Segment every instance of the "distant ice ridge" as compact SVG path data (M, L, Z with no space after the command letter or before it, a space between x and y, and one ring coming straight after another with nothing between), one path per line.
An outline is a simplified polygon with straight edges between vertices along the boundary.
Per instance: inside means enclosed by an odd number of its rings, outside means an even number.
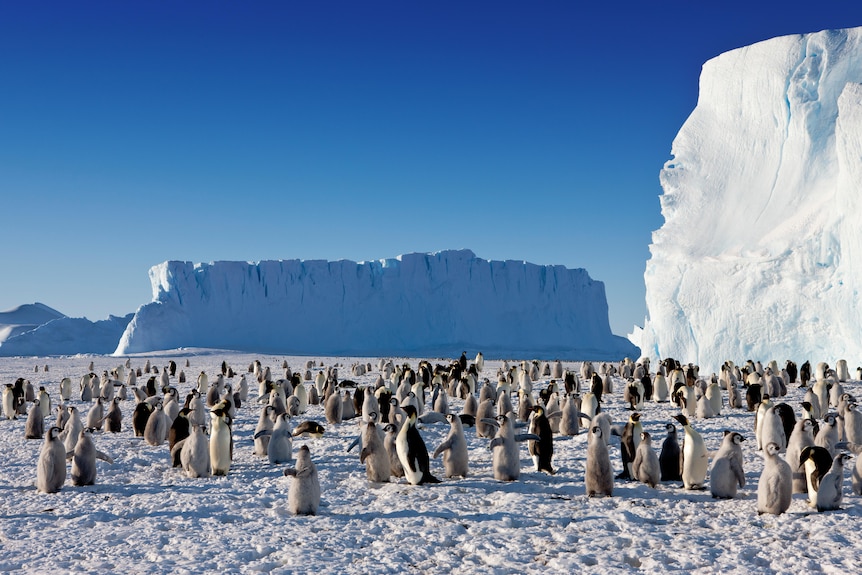
M38 356L88 354L110 354L115 348L118 340L134 314L121 317L110 315L107 319L94 322L84 318L59 317L6 340L0 346L0 356Z
M648 318L639 336L643 355L697 362L707 371L715 371L726 359L790 359L834 362L839 358L862 361L862 316L858 294L862 278L862 227L859 223L862 179L862 27L775 38L720 55L703 65L698 104L673 141L671 159L661 172L663 226L653 234L645 275Z
M480 260L469 249L428 254L417 253L367 262L307 260L264 261L256 263L226 261L204 264L170 261L152 267L149 273L153 289L153 302L140 307L120 339L115 355L185 347L201 347L294 354L451 356L465 350L483 351L486 356L616 359L639 354L630 342L611 333L603 282L593 281L585 270L512 261Z

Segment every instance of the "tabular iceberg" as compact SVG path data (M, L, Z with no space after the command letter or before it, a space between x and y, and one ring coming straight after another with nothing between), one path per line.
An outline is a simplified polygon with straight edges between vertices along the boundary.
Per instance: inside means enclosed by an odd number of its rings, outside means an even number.
M858 294L862 272L862 228L857 221L862 192L862 27L775 38L720 55L702 66L698 104L673 141L672 158L661 171L663 226L653 234L645 275L648 316L640 341L643 355L698 362L704 370L715 371L724 360L786 359L834 362L838 358L862 360L862 319Z
M465 350L483 351L486 356L615 359L639 354L629 341L610 333L603 282L593 281L585 270L512 261L490 261L478 258L470 250L452 250L429 254L406 254L397 258L355 263L351 261L291 260L197 264L172 260L152 267L149 273L153 289L153 301L139 308L119 342L114 355L184 347L204 347L263 352L302 354L454 356Z

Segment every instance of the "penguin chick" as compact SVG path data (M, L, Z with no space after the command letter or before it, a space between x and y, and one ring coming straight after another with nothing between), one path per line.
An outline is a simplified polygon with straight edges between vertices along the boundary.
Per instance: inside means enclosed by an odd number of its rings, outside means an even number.
M651 435L645 431L641 433L641 441L636 450L635 458L632 466L633 478L648 485L654 489L660 480L661 465L658 457L652 448Z
M713 498L732 498L736 496L737 488L745 487L745 476L743 468L743 458L741 443L746 440L740 433L726 431L722 444L713 461L709 476L711 493Z
M588 497L612 496L614 480L608 448L602 435L602 429L598 426L592 426L588 438L588 444L585 475L585 489Z
M843 475L845 463L851 459L850 455L846 453L838 453L834 458L830 469L825 476L821 479L817 493L815 506L818 512L840 509L843 497Z
M288 508L294 515L316 515L319 507L321 494L317 468L311 459L310 451L307 445L302 445L297 454L295 467L283 470L284 475L293 477L288 492Z
M468 452L465 434L463 429L463 425L460 417L450 413L445 416L450 424L450 430L445 440L437 447L433 453L433 458L438 457L442 452L443 456L444 472L444 477L467 477L468 473Z
M778 444L770 442L764 448L764 467L758 483L757 500L757 508L758 514L768 513L777 515L786 511L790 506L792 494L792 474L790 465L779 456L781 448Z

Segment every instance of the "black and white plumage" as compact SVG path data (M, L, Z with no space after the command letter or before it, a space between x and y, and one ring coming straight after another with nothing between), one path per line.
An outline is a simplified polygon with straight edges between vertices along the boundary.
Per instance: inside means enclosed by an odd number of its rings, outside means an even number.
M439 483L439 479L430 473L430 460L425 443L416 427L417 411L413 405L407 405L403 408L406 414L406 419L396 437L396 449L407 479L413 485L428 483Z

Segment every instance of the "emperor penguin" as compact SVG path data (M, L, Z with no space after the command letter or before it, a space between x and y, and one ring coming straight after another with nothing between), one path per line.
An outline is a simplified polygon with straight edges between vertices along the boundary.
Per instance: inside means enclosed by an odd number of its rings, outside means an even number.
M580 418L578 404L572 393L566 393L563 397L563 403L560 408L560 416L558 430L561 435L572 436L579 434Z
M309 447L304 444L297 453L296 464L294 468L284 469L284 475L293 477L288 492L288 507L291 513L298 515L316 515L319 507L321 492L317 468L311 459Z
M553 436L549 420L545 415L543 406L533 406L533 412L529 421L529 433L536 435L540 439L528 441L528 449L536 466L536 471L543 471L552 475L555 473L551 461L554 453Z
M3 406L3 413L7 420L17 419L16 399L13 389L13 384L8 384L8 382L3 390L2 400Z
M261 409L257 426L254 435L254 454L261 457L267 456L268 447L271 435L271 432L274 426L274 422L272 416L274 409L271 405L264 405Z
M516 481L520 475L520 457L512 419L507 415L498 415L494 420L485 422L498 425L496 434L489 444L489 449L493 451L492 464L495 479L499 481ZM538 436L531 434L519 436L518 440L530 439L539 440Z
M118 433L121 431L122 423L122 412L119 404L121 400L119 397L115 397L110 403L110 405L104 419L103 429L105 432Z
M758 411L759 420L757 426L759 431L758 442L761 447L771 442L777 444L783 453L786 449L787 441L782 419L776 410L777 406L769 406L764 412ZM762 424L759 422L762 418Z
M432 457L435 458L443 453L444 477L467 477L468 473L468 452L466 439L461 419L460 417L449 412L445 417L450 424L450 429L446 438L434 451Z
M293 459L292 454L292 436L289 424L289 415L285 413L279 415L271 431L269 430L263 432L271 435L267 450L267 456L270 463L279 464L287 463Z
M231 426L231 421L227 413L222 409L217 409L210 412L211 418L211 433L209 442L210 460L213 475L227 475L232 461L233 445L233 440Z
M68 409L69 413L69 417L63 429L63 441L66 452L72 451L77 443L78 436L83 426L77 408L71 405Z
M487 422L493 419L495 410L494 402L491 398L487 398L479 403L478 410L476 416L476 433L479 438L492 438L496 432L496 426Z
M180 459L182 468L189 478L210 477L211 469L209 441L206 435L204 426L193 425L188 438L176 444L175 448L181 448Z
M706 388L705 395L711 406L714 416L718 416L721 414L722 400L721 389L717 381L710 381Z
M612 496L614 480L608 448L602 435L602 429L598 426L592 426L589 432L585 474L585 489L588 497Z
M843 476L845 463L851 459L850 455L842 452L835 455L830 469L825 476L821 479L818 491L816 496L815 505L818 512L840 509L843 497Z
M43 418L46 418L50 416L52 409L52 405L50 396L47 392L44 386L40 386L39 391L37 397L42 413Z
M651 437L648 432L644 431L641 434L641 440L637 448L633 464L632 465L633 478L648 485L654 489L659 482L661 467L659 459L655 452L652 448Z
M101 397L96 397L95 402L89 410L87 414L85 427L90 428L98 428L102 426L104 415L104 404Z
M816 446L804 447L800 455L800 462L805 472L809 498L808 503L810 507L815 507L817 493L819 489L821 479L829 472L833 462L833 458L827 449L823 447L815 445Z
M72 463L70 475L73 485L79 486L94 485L96 476L96 460L97 458L112 464L114 460L104 453L96 449L92 439L92 434L90 429L82 429L73 452L67 454L67 459L71 459Z
M792 493L807 493L807 486L806 475L800 459L802 450L806 447L814 446L813 422L809 419L800 419L796 423L793 431L788 441L788 445L786 451L786 460L791 467L792 479Z
M636 479L633 470L633 464L637 449L641 439L643 431L643 427L640 421L640 413L635 412L630 415L629 421L626 423L621 436L620 449L622 464L622 472L616 476L617 479Z
M741 444L745 439L741 434L726 430L721 446L715 456L709 473L710 489L712 497L726 499L734 498L737 493L737 488L745 487L745 474L743 468L743 456Z
M169 448L172 455L172 466L177 467L181 466L180 451L173 448L180 442L189 437L191 430L191 425L188 416L190 412L190 408L183 407L177 415L170 427L168 434L168 438Z
M378 483L383 482L388 482L390 477L390 460L376 423L378 415L376 412L370 412L365 422L362 437L362 449L360 453L360 462L365 464L367 477L369 481Z
M786 511L790 506L792 495L792 474L790 465L779 456L780 446L771 442L764 447L764 467L758 483L757 500L757 510L759 514L768 513L777 515Z
M163 405L160 400L156 405L154 410L150 414L145 427L143 436L145 441L152 446L159 446L163 444L167 438L169 427L168 419L163 410Z
M438 479L430 473L430 463L427 448L416 426L417 418L417 410L413 405L408 405L403 408L407 416L396 438L396 449L407 479L413 485L428 483L440 483Z
M56 427L51 427L46 435L41 449L37 466L37 475L36 484L38 491L45 493L55 493L60 491L65 481L66 475L66 450L64 444L59 438L60 428Z
M38 399L36 399L28 414L28 417L26 421L24 434L26 439L42 439L44 435L44 416Z
M678 433L675 425L667 422L666 427L667 435L663 442L659 458L661 473L661 481L681 481L682 456L678 439Z
M857 453L857 459L851 477L851 484L852 492L857 495L862 495L862 457L859 457Z
M72 388L72 383L70 377L64 377L60 383L60 389L59 393L60 395L61 401L67 401L71 398Z
M848 442L856 444L862 444L862 413L858 409L856 402L851 402L846 405L846 408L843 414L845 436Z
M680 414L673 417L684 427L685 436L683 452L682 478L684 486L687 490L704 488L709 462L706 448L701 434L692 428L685 416Z
M341 395L338 391L334 391L325 401L325 409L324 411L327 422L331 424L339 424L342 422L343 410L343 403Z
M669 390L667 380L661 372L658 372L653 381L654 390L653 397L654 401L662 403L669 401Z
M830 457L834 457L836 453L836 445L839 440L837 427L838 415L833 413L828 413L824 418L824 423L815 437L815 445L825 448L830 453Z
M404 476L404 470L397 452L396 445L396 440L398 432L398 427L394 424L389 423L385 425L383 429L385 434L384 439L384 447L389 457L390 465L390 475L399 478Z

